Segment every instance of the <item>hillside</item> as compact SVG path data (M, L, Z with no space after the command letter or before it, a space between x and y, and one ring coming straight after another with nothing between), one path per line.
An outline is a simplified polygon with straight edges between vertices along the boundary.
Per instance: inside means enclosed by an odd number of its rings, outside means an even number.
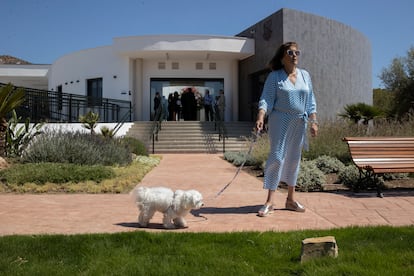
M31 64L31 63L21 59L8 55L0 55L0 64L13 64L20 65L27 64Z

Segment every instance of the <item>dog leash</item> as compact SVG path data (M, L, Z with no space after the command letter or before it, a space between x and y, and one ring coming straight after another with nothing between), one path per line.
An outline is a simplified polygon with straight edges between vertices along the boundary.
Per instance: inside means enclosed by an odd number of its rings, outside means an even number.
M253 138L251 143L250 144L248 152L247 152L245 160L242 163L239 167L232 179L216 194L215 197L216 198L226 190L236 178L239 174L245 164L247 160L250 155L254 145L257 140L258 135L259 137L260 132L258 131L256 132L252 132L252 136Z

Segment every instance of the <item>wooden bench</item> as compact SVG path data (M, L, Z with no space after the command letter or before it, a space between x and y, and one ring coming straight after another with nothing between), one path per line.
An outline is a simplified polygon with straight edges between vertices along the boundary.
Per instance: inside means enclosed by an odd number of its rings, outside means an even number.
M368 182L376 186L378 197L384 197L381 191L382 185L378 180L377 177L386 173L409 173L414 172L414 137L345 137L343 139L348 145L352 160L359 170L360 174L359 184Z

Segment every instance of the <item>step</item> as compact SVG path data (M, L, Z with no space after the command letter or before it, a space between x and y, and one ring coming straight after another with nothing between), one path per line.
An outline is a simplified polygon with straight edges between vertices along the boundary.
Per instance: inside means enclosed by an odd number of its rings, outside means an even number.
M208 153L223 152L223 139L219 136L218 132L215 128L214 122L184 121L175 122L169 121L161 123L161 129L155 142L155 148L154 153ZM246 149L246 137L251 136L252 122L225 122L226 133L225 137L224 146L225 151L238 151ZM149 152L152 152L152 147L153 143L151 137L151 130L154 124L153 122L135 122L126 135L136 137L146 144Z

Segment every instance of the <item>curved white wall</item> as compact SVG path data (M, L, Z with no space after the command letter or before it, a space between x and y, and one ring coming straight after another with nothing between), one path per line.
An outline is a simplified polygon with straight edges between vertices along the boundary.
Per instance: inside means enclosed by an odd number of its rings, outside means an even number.
M86 95L88 79L103 78L103 97L124 100L132 100L134 107L134 120L149 120L151 103L150 84L151 78L201 78L206 79L211 78L224 79L224 88L226 99L226 120L238 120L238 60L254 54L254 44L252 40L246 38L198 36L173 36L151 36L118 38L114 39L114 45L84 50L63 56L53 63L51 67L49 81L49 89L56 90L58 85L62 85L63 93ZM163 62L167 65L165 69L158 69L159 62ZM203 63L203 69L196 71L196 63ZM216 64L216 70L211 70L208 65L212 62ZM172 62L178 63L179 69L172 69Z
M58 85L62 85L63 92L75 94L86 95L86 83L87 79L99 78L103 78L103 97L124 100L129 100L129 96L127 92L130 90L129 81L129 58L115 55L111 46L103 47L84 50L67 55L62 57L53 63L50 71L49 84L49 89L56 90Z

